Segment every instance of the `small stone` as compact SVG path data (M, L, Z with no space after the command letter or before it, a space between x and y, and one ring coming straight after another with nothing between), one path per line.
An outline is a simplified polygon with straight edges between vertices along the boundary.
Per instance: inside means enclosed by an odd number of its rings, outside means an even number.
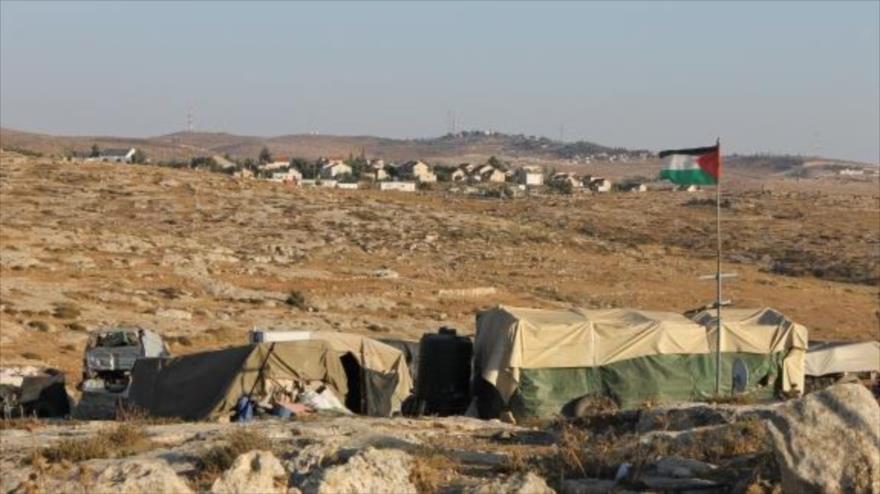
M192 313L184 310L176 309L160 309L155 311L155 315L159 317L171 319L182 320L188 320L192 319Z

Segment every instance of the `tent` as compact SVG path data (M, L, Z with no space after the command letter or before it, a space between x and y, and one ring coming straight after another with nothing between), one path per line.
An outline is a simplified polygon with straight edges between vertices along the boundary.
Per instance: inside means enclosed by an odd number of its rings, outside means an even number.
M494 416L506 407L517 416L548 416L556 414L584 396L608 396L626 409L648 402L665 402L701 399L715 395L715 331L679 314L628 309L598 310L540 310L500 306L478 314L474 352L475 392L479 414L484 417ZM803 350L806 346L806 330L799 326L778 324L771 327L740 315L729 314L722 333L722 367L721 394L730 394L733 388L732 367L745 367L750 377L742 391L772 395L776 391L789 389L785 383L797 382L803 390ZM798 351L801 356L798 372Z
M253 393L257 395L265 394L274 381L321 381L339 397L344 397L348 391L347 379L342 364L328 343L317 340L256 344L202 352L171 358L156 358L138 359L132 371L132 381L128 396L129 402L147 410L152 416L177 417L188 420L199 420L216 418L231 411L239 397Z
M395 348L402 352L410 372L410 376L413 383L417 383L417 376L419 364L419 342L410 340L394 338L378 338L377 340Z
M866 341L864 342L824 342L811 344L807 351L805 363L805 372L807 376L817 377L831 374L873 372L880 373L880 341Z
M67 392L65 374L55 369L47 369L41 372L31 375L17 376L9 376L13 379L6 379L0 385L0 412L4 418L34 416L42 418L59 417L64 417L70 414L71 408L71 400ZM15 385L18 381L21 385Z
M373 416L388 416L401 410L402 403L411 393L413 385L405 355L398 349L374 339L356 334L327 331L273 331L253 330L250 335L251 341L324 341L340 359L348 378L348 392L344 397L345 405L354 412Z

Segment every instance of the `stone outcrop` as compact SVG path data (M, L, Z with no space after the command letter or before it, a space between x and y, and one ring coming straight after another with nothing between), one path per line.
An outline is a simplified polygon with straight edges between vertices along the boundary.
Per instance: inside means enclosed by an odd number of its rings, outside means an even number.
M164 460L145 460L141 459L117 462L112 464L99 473L89 491L95 494L115 494L123 492L127 494L152 494L156 493L173 494L191 494L191 490L185 482L179 477Z
M241 455L234 461L233 465L218 478L214 482L211 490L212 494L242 494L256 492L263 494L270 494L274 493L283 494L287 492L287 475L281 463L270 451L251 451Z
M531 472L514 474L502 479L498 479L476 486L465 489L465 494L492 494L496 493L517 494L555 494L555 491L547 485L546 481L540 476Z
M784 404L770 420L768 425L781 475L784 492L819 493L865 492L880 493L880 407L869 390L859 384L839 384Z
M346 463L326 469L316 487L315 491L319 494L358 494L368 492L392 492L396 494L416 494L416 488L410 479L412 463L410 455L402 451L391 449L382 450L369 447L351 457ZM302 489L308 494L312 489Z

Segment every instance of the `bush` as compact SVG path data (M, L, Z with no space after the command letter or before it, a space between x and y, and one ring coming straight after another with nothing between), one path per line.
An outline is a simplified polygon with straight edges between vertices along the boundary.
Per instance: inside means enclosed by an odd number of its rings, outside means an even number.
M43 153L42 153L24 148L16 147L9 147L5 149L8 151L17 153L25 156L38 158L43 156Z
M53 312L53 316L60 319L75 319L79 317L81 313L79 309L75 304L67 303L60 303L55 306L55 308Z
M285 301L288 305L304 310L307 308L306 301L304 294L297 290L295 290L290 292L286 300Z
M244 428L237 428L225 435L222 444L214 446L203 453L199 459L200 469L203 473L220 473L230 468L237 457L250 451L259 450L272 450L272 441L260 431Z
M129 456L150 449L152 444L142 426L129 423L121 423L116 426L100 430L93 436L85 438L64 439L52 445L42 448L38 455L53 463L62 461L79 462L97 458L119 458Z

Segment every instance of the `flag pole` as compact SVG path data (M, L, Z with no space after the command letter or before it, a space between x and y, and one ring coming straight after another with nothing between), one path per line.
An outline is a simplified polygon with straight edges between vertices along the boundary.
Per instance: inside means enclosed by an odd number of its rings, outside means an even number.
M717 322L716 331L716 365L715 394L720 395L721 353L722 313L722 275L721 264L722 252L721 229L721 161L720 138L716 138L716 143L718 158L718 164L716 190L716 237L717 241L716 264L716 318Z

